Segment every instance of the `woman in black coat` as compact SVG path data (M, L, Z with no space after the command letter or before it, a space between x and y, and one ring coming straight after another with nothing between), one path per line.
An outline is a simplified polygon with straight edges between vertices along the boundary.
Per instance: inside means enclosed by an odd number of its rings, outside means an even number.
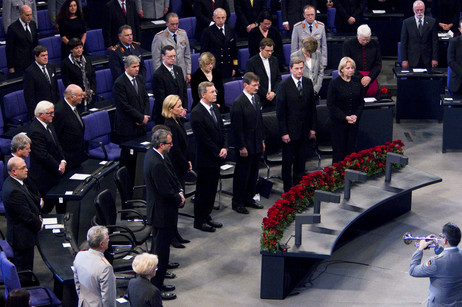
M85 96L85 105L89 105L92 101L93 96L96 91L96 76L90 57L83 55L83 44L81 40L77 38L74 38L69 41L68 46L70 49L70 54L62 61L61 68L62 80L65 87L71 84L75 84L81 87Z
M341 161L348 155L355 151L357 140L359 122L364 104L364 89L361 84L360 79L354 75L356 66L354 61L348 57L343 57L340 62L338 68L339 76L331 81L329 85L327 97L327 106L329 110L331 122L332 141L333 153L333 163Z
M216 60L213 54L209 52L205 52L200 55L199 60L199 67L194 73L191 78L191 89L193 98L193 102L191 110L198 104L200 100L198 91L198 87L201 82L208 81L214 83L215 88L218 92L216 102L220 109L221 114L226 113L227 109L224 103L224 88L222 78L220 73L216 70L215 66Z
M132 264L132 268L137 275L137 277L130 280L127 288L129 301L131 307L163 307L162 302L161 291L149 281L156 275L158 260L157 255L146 253L144 253L135 257Z
M61 50L63 59L67 56L69 52L69 48L67 45L72 38L79 38L85 45L86 37L86 28L84 19L83 14L81 8L76 0L65 0L67 1L63 4L57 17L57 23L62 43Z
M171 129L173 146L169 153L169 157L172 163L175 173L185 192L185 178L187 173L192 170L192 165L188 155L188 148L187 150L188 143L186 131L183 123L183 119L186 115L186 111L182 106L182 102L178 95L169 95L164 100L162 110L162 115L165 119L164 125ZM177 229L176 232L176 236L172 241L172 245L177 248L184 248L185 246L181 244L191 242L182 238Z

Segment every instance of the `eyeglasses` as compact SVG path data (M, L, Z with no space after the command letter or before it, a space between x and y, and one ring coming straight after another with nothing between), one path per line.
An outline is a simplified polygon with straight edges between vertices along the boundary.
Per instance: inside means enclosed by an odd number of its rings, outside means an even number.
M171 145L174 143L170 142L167 142L162 144L166 145Z
M440 233L439 236L440 238L444 239L447 237L442 233Z
M55 114L54 110L53 112L47 112L43 114L45 114L51 116Z

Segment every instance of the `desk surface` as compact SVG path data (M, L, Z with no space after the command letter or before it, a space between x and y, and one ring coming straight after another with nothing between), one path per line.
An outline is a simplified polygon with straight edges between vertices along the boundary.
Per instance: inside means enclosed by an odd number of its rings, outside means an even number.
M462 105L462 96L461 96L442 95L441 96L441 105L444 106L456 106L461 107Z
M109 172L118 167L118 162L109 161L104 165L99 163L103 161L92 159L84 161L80 167L74 170L66 172L57 185L50 189L45 198L51 199L62 198L68 200L77 200L82 198L85 194L92 186L91 182L98 180ZM86 180L71 180L70 177L76 173L83 174L90 174L93 175ZM85 182L87 183L80 187L78 186ZM79 187L78 191L75 190ZM69 193L70 190L73 194Z
M427 72L413 72L412 68L405 70L400 67L394 67L393 70L394 73L397 78L442 78L447 77L447 71L444 71L442 68L438 69L438 68L430 70L427 69Z

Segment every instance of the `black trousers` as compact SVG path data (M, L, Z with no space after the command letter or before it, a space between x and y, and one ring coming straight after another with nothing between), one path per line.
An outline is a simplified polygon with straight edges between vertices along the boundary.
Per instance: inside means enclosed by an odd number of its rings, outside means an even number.
M348 155L354 152L356 147L359 124L358 120L355 124L349 124L345 121L331 120L332 129L331 130L332 145L333 151L333 159L332 163L335 163L341 161Z
M170 245L172 240L175 236L176 232L176 225L169 227L164 228L160 228L152 227L152 240L151 253L157 255L159 260L158 265L158 269L154 278L151 279L151 281L156 287L160 289L164 283L165 275L167 270L167 266L169 262L170 249Z
M282 154L282 175L284 190L285 192L289 191L291 187L299 183L305 172L305 165L307 154L307 148L308 142L307 138L302 137L297 140L292 140L288 143L283 143Z
M211 219L210 215L212 211L215 200L219 178L220 172L220 166L214 167L197 167L197 174L196 189L194 207L194 225L200 225L210 220Z
M125 166L129 173L133 184L135 176L136 170L136 154L131 155L130 153L130 149L128 148L122 148L121 150L119 166L121 167ZM120 144L136 138L142 135L122 136L118 135L117 138Z
M249 154L248 157L243 157L239 156L237 159L233 179L233 196L232 203L233 207L238 207L243 206L247 203L252 201L253 197L256 193L256 186L258 175L259 154Z
M17 249L13 248L14 254L14 261L13 261L18 271L30 270L33 271L34 257L34 246L31 247L26 249Z

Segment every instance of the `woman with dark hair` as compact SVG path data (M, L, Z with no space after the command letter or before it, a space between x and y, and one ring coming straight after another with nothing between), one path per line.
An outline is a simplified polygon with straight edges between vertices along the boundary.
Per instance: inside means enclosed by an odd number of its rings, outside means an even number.
M61 51L63 60L69 53L69 49L67 45L69 41L73 38L79 38L82 42L82 44L85 44L86 38L86 28L83 14L81 8L76 0L67 0L62 6L59 14L57 18L57 23L62 43Z
M65 87L71 84L75 84L81 87L83 91L85 100L85 105L89 105L92 101L92 97L96 90L96 78L90 57L84 56L83 53L83 44L81 40L77 38L71 38L67 46L70 50L70 54L62 60L61 68L62 80Z
M226 113L227 109L224 103L224 88L222 78L220 73L215 69L216 60L213 54L209 52L205 52L200 55L199 60L199 67L194 73L191 78L191 89L193 98L193 102L191 110L198 104L200 100L198 91L198 87L201 82L208 81L213 83L217 91L217 100L216 102L219 107L222 114Z
M176 175L185 192L185 180L187 173L192 170L192 165L188 155L188 149L187 151L188 141L186 131L183 123L183 119L186 115L186 111L182 106L182 101L178 95L169 95L164 99L162 109L162 115L165 119L164 125L171 129L173 146L169 153L169 157L172 163ZM186 247L181 243L189 243L190 241L182 238L177 229L176 230L176 235L172 240L172 245L176 248L182 248Z
M21 289L15 289L9 292L8 298L7 298L6 302L5 307L29 307L30 301L30 295L28 291L20 288Z
M284 64L284 57L282 43L282 38L278 30L272 24L272 15L267 11L262 11L257 19L259 26L254 28L249 32L248 43L249 54L249 58L259 53L260 52L259 48L260 42L263 38L271 38L274 43L274 51L272 55L278 58L280 65Z
M331 81L329 85L327 97L327 106L329 110L331 122L331 130L333 154L333 163L341 161L348 155L355 151L356 146L359 123L364 104L364 89L361 84L360 78L354 75L356 66L354 60L348 57L343 57L340 62L338 68L338 72L339 76Z

